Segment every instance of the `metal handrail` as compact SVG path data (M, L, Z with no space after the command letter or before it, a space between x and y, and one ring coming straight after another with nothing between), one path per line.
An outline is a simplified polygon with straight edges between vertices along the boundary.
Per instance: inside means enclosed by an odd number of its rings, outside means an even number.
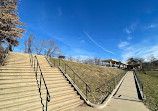
M59 63L58 66L63 69L65 70L63 70L66 75L67 73L68 68L72 71L74 76L73 75L74 79L73 77L73 81L76 85L76 77L80 80L81 80L83 84L84 84L86 88L86 92L85 92L87 100L88 98L88 93L91 93L91 89L89 85L75 72L66 62L61 59L59 59ZM64 66L64 67L61 66L61 62L63 62ZM55 61L53 58L54 64L54 68L56 64L55 65Z
M42 108L43 111L47 111L48 102L50 102L50 95L45 81L44 77L42 73L42 70L41 69L36 55L35 54L34 58L32 54L30 54L30 60L31 68L32 66L34 70L36 75L34 76L36 76L36 80L38 85L40 96L41 100ZM44 85L45 87L47 92L46 99L46 108L44 108L44 105L41 91L41 83L43 79ZM40 73L40 82L37 77L38 76L37 72L39 69Z
M111 93L114 89L121 79L126 73L128 71L124 71L124 72L118 75L110 80L106 83L101 85L93 91L95 91L95 93L102 92L102 98L97 98L93 97L94 102L98 104L99 102L99 104L103 103L103 102ZM82 82L84 85L85 83L86 89L86 94L85 92L86 96L84 96L88 99L89 99L88 96L89 92L92 97L92 92L90 86L76 73L64 60L60 59L58 59L59 61L60 62L56 63L56 60L52 58L53 61L52 62L54 67L57 66L59 66L65 74L69 73L67 72L69 68L72 72L72 74L79 78ZM103 90L100 89L103 87L103 85L105 90L108 89L108 93L103 91ZM76 84L75 76L74 78L72 75L72 79L75 84ZM107 88L104 86L108 86L108 88Z
M142 92L141 97L142 95L142 99L144 99L144 94L143 85L138 76L139 75L137 75L135 70L133 70L133 73L137 80L138 84L139 87Z
M95 89L96 95L98 92L98 96L100 97L96 98L98 100L96 101L98 105L99 102L99 104L104 102L104 101L112 92L115 88L116 86L124 75L125 75L127 71L125 69L125 71L116 76L107 82L101 85L97 88Z

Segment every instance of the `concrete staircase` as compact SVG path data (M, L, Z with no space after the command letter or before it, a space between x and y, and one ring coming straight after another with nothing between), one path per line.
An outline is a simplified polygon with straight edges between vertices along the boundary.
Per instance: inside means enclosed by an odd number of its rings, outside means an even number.
M35 73L33 69L30 64L30 58L29 54L19 53L10 52L10 53L5 63L5 65L0 67L0 111L42 111L42 108L40 96L38 89L37 82L35 77ZM82 104L83 104L83 100L81 100L79 94L78 96L71 85L63 75L58 68L51 68L49 64L44 56L37 55L37 58L39 62L46 83L50 94L51 99L49 103L48 104L48 111L61 111L70 109L78 106ZM41 95L42 93L43 103L47 102L46 101L46 89L45 89L43 81L42 80ZM40 73L38 70L38 81Z

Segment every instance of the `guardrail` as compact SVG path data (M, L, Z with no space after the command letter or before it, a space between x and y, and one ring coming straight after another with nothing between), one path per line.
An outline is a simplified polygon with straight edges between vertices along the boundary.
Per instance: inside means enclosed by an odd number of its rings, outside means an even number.
M61 59L57 59L51 58L52 65L51 63L50 65L50 62L47 56L46 58L49 62L50 66L57 67L55 66L59 67L59 68L63 73L67 75L72 79L73 83L75 83L79 89L79 93L81 90L82 92L86 98L86 101L88 98L88 102L89 101L96 104L102 104L115 88L116 86L122 78L126 73L128 71L125 71L122 73L118 75L109 81L107 83L103 84L97 88L92 90L91 89L89 85L83 80L82 79L67 63L63 60Z
M144 96L143 85L138 76L137 75L135 70L133 70L133 73L135 77L138 84L138 87L141 95L141 99L144 99Z
M122 78L126 73L128 71L125 71L121 73L110 80L104 84L100 85L97 89L96 87L95 94L96 92L96 98L95 96L96 100L96 102L95 100L96 104L100 104L104 102L106 98L110 95L115 88L116 86Z
M34 58L32 54L30 54L30 60L31 68L32 66L34 70L36 75L34 76L36 76L36 80L38 85L40 95L42 107L42 111L47 111L48 102L50 102L50 96L45 80L43 74L42 75L42 70L41 69L36 55L35 54ZM42 95L41 89L42 83L42 79L47 93L46 96L46 105L44 105ZM40 74L39 76L40 76L38 81L38 70Z

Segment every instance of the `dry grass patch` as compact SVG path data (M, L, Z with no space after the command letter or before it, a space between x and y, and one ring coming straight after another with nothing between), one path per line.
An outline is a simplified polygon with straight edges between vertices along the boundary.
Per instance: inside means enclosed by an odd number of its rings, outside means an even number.
M101 85L105 83L113 78L119 74L123 72L123 70L116 68L112 68L103 66L99 66L86 64L74 62L64 60L74 71L75 72L90 86L92 93L92 95L90 96L94 96L95 94L95 89L99 87ZM72 75L74 75L72 71L68 68L67 69L67 73L73 80L74 81L75 79L75 82L77 85L83 92L85 95L85 91L86 89L85 84L83 84L81 80L79 80L76 76L76 78ZM57 66L59 65L59 61L58 59L54 59L55 61L55 63L51 57L51 62ZM64 71L65 69L65 67L63 62L60 62L60 66L61 66ZM92 97L90 97L92 98L94 97Z

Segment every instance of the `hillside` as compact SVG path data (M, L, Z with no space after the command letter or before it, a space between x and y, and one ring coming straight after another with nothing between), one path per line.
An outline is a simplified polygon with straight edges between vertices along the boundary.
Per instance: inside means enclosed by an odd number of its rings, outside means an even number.
M139 71L137 71L137 75L138 75L140 79L143 84L144 93L146 98L145 102L144 100L145 103L148 107L150 109L153 111L158 111L158 71L146 71L146 74L143 73Z
M99 87L101 85L107 83L107 81L111 80L113 78L119 74L123 72L124 72L124 70L116 68L112 68L103 66L99 66L86 64L74 62L63 60L82 78L88 85L89 85L92 91L92 93L95 93L95 89ZM78 87L84 92L85 92L85 88L81 81L76 78L77 84ZM59 64L59 60L57 59L55 59L52 58L50 59L52 63L54 63L54 59L55 60L55 66L58 66ZM73 72L69 69L67 67L68 71L67 72L72 79L74 79ZM63 69L65 68L64 64L62 63L64 62L60 62L61 65ZM93 94L94 96L96 95L94 94Z

